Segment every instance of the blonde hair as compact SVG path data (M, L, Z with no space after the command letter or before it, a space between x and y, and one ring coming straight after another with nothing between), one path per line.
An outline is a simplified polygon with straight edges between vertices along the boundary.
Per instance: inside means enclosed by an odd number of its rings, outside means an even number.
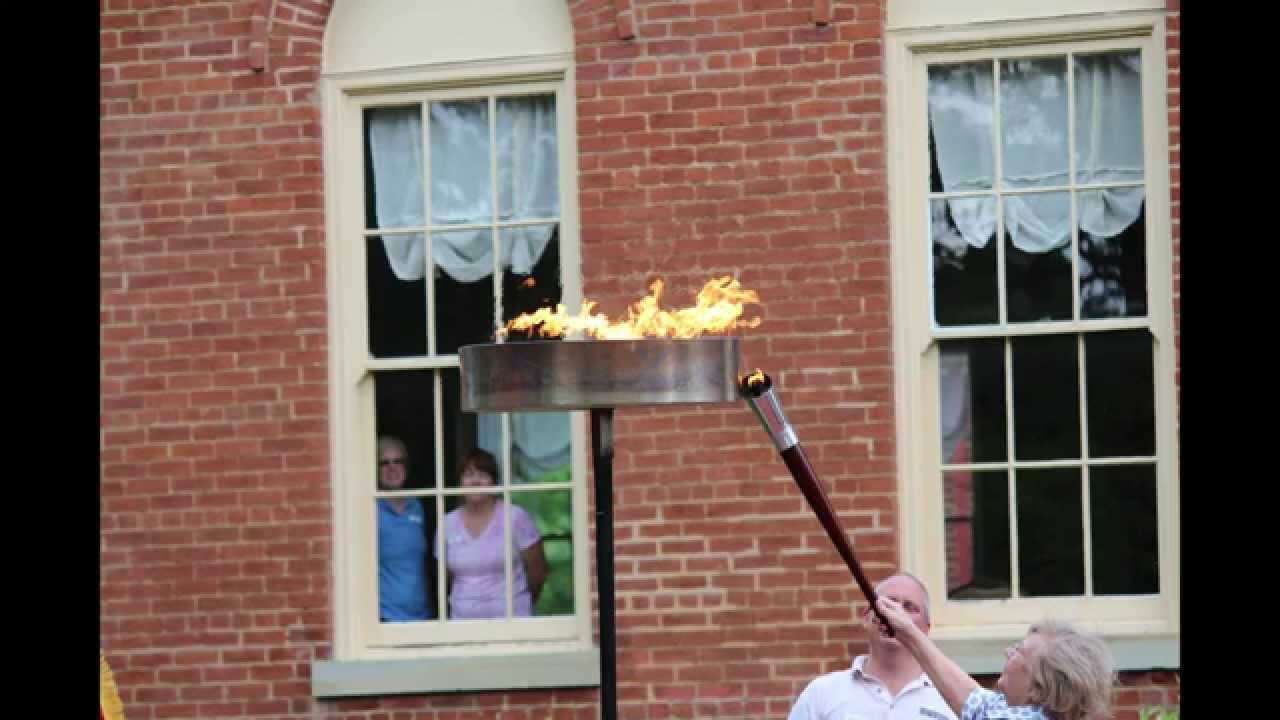
M1094 720L1108 717L1115 678L1114 664L1110 651L1100 638L1083 632L1065 621L1047 619L1032 625L1029 632L1039 634L1045 643L1029 662L1031 702L1045 706L1055 718L1063 720Z

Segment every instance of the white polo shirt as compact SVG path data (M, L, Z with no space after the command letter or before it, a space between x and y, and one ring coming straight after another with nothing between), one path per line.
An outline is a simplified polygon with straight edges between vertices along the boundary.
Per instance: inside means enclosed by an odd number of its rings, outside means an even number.
M802 692L791 709L788 720L956 720L956 717L924 673L907 685L894 698L879 680L862 671L869 656L863 655L855 659L850 670L838 671L823 675L811 681Z

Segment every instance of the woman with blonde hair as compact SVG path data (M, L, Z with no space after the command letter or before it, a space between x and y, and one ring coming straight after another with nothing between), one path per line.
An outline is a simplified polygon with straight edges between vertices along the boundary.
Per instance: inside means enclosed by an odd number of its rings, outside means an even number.
M997 684L998 693L984 689L958 665L947 657L911 620L898 603L887 597L880 597L877 605L899 640L919 662L947 703L962 720L1104 720L1108 718L1115 673L1111 653L1101 639L1081 631L1066 622L1050 619L1033 624L1021 641L1006 650L1006 660Z

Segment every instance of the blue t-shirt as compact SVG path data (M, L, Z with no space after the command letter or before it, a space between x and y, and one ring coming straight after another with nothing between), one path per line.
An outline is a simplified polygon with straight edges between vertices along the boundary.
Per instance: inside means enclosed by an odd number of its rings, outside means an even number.
M389 500L378 500L378 540L379 606L382 622L422 621L434 618L434 614L427 591L426 574L427 540L424 532L425 518L421 503L416 498L407 498L403 512L396 512Z
M1040 705L1009 706L1003 694L977 687L968 696L962 708L960 716L961 720L1050 720Z

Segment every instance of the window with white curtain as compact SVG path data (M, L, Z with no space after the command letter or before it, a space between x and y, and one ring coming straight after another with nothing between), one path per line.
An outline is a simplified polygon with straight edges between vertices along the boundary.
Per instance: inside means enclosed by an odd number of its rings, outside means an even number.
M943 600L935 616L943 638L984 638L1012 632L1011 625L1059 614L1118 636L1176 636L1176 512L1167 133L1163 93L1164 47L1149 26L1113 40L969 42L969 47L900 43L896 64L905 87L894 106L908 119L896 125L890 151L904 163L895 195L895 273L904 307L899 335L904 466L905 502L915 513L904 559Z
M331 651L311 661L312 692L319 697L363 697L395 694L593 686L599 683L598 654L593 642L588 558L585 423L582 413L463 413L460 347L495 341L497 331L517 314L562 302L575 312L582 303L578 210L573 22L564 0L485 0L465 4L364 0L333 4L326 27L318 94L324 132L325 250L328 292L327 364L333 533L323 555L332 560L332 586L316 608L332 608ZM461 479L462 461L480 450L492 458L493 484ZM490 503L493 512L461 523L456 510Z
M562 301L558 235L560 209L555 95L549 94L491 94L432 99L408 105L365 106L363 114L369 172L365 182L369 351L372 358L398 358L416 361L373 370L377 437L399 437L409 452L409 479L402 489L374 491L383 533L383 505L409 498L425 510L428 616L423 619L446 625L474 616L472 605L451 600L464 574L492 575L494 597L486 598L484 615L503 620L574 615L571 453L568 413L471 414L460 411L457 351L462 345L495 341L495 331L517 315ZM503 555L465 563L450 554L465 538L444 519L468 497L459 484L460 461L475 447L489 452L497 461L496 508L490 530L502 539ZM546 581L532 588L520 553L534 536L519 537L523 517L534 520L537 548L547 560ZM379 569L398 550L379 541ZM379 584L393 581L380 573Z
M572 125L562 117L568 83L551 76L547 80L348 95L334 133L345 133L336 146L348 172L341 173L337 251L342 368L338 391L343 474L338 583L347 589L347 625L355 657L449 657L591 649L587 582L582 421L564 412L474 414L462 412L459 347L495 341L509 319L541 307L579 301L576 224L565 212L565 143L573 144ZM476 449L487 452L496 464L492 486L472 487L461 482L463 460ZM476 497L493 501L489 524L471 528L456 511ZM403 467L403 479L389 483L386 474ZM506 342L525 339L513 332Z

